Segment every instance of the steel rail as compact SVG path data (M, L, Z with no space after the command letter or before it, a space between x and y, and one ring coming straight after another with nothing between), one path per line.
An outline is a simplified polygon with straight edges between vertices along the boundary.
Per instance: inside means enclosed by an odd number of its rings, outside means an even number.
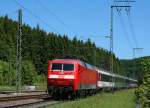
M3 108L41 108L53 105L59 104L63 102L64 101L58 101L50 100L48 101L42 101L30 103L17 105L10 106L2 107Z
M36 95L29 95L17 96L3 97L0 98L0 102L7 101L11 101L20 100L33 99L44 99L49 98L51 97L47 94L40 94Z
M31 93L35 92L36 93L41 92L45 92L46 94L46 90L23 90L22 93ZM9 91L5 90L7 91L0 91L0 94L5 94L16 93L16 91Z

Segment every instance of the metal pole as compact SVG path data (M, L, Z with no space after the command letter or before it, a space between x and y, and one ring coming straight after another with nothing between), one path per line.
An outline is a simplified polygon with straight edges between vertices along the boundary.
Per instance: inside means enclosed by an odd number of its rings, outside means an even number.
M111 6L111 18L110 22L111 20L110 25L110 71L113 75L113 6ZM114 82L114 78L112 76L112 82ZM114 86L113 84L112 91L113 91Z
M130 6L115 6L117 5L113 6L112 4L111 8L111 12L110 15L111 13L110 17L111 15L110 19L111 23L110 21L110 73L114 74L113 64L114 66L113 62L113 58L114 60L113 55L113 10L114 6L116 9L117 7L120 8L132 7ZM115 83L115 79L116 78L112 77L112 82L114 83L112 89L112 93L114 91Z
M17 42L17 54L16 69L16 92L19 93L21 92L21 74L22 64L21 66L22 60L21 62L22 58L22 54L21 56L22 50L21 45L22 41L21 37L22 39L22 11L23 10L19 9L18 14L18 27Z

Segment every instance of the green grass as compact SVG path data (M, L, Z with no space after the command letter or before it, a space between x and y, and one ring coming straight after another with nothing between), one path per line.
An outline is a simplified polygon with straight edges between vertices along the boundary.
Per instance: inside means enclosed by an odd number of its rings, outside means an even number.
M15 91L16 87L14 86L0 86L0 91L7 91L5 90L11 91Z
M97 94L96 96L93 96L81 99L74 101L66 102L61 104L48 107L46 108L135 108L134 93L134 89L132 89L128 90L116 91L114 94L106 92Z

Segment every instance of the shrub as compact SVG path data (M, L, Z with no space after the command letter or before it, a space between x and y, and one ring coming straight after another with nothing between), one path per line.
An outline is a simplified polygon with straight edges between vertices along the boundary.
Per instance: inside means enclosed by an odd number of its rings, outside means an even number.
M139 87L135 92L137 100L138 101L139 101L142 107L143 108L150 108L150 59L143 59L141 63L142 69L142 71L144 75L142 83Z
M22 67L22 83L25 85L31 85L35 83L36 81L37 74L36 69L32 62L27 60L25 60L24 62L23 60Z

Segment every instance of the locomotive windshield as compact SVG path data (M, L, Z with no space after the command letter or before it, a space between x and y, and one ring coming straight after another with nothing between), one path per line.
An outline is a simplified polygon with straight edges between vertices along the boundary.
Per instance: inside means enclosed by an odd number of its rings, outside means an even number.
M52 65L52 70L62 70L62 64L54 63Z
M74 65L72 64L64 64L63 66L63 70L66 71L73 71L74 69Z
M52 70L58 70L69 71L73 71L74 69L74 64L65 64L53 63L52 66Z

